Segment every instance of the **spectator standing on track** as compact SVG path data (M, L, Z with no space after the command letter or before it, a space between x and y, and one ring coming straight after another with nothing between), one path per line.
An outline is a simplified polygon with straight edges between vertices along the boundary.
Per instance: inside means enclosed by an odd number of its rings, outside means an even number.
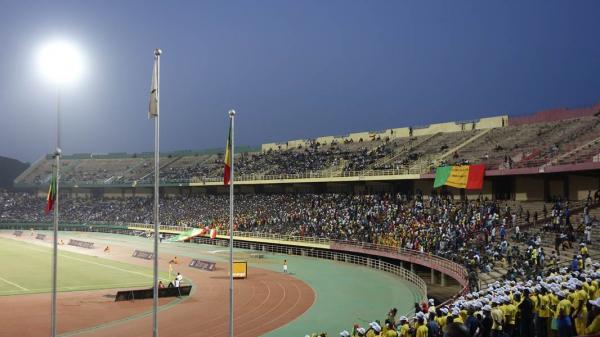
M288 260L284 259L283 266L283 271L284 273L288 273L288 266L287 261Z

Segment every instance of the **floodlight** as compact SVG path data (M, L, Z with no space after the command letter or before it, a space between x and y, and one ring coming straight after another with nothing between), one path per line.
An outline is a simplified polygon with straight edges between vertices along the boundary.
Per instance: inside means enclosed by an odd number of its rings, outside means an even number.
M59 40L52 41L42 46L38 55L38 65L43 76L50 81L60 85L70 84L78 80L82 75L84 68L83 55L77 47L66 41Z

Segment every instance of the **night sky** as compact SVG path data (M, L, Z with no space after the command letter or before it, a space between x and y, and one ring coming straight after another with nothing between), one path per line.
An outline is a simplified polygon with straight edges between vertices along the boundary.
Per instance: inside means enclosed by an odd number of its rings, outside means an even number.
M0 58L0 155L31 161L53 151L55 139L55 104L57 88L40 77L34 58L42 43L59 37L79 45L87 57L87 74L76 86L62 89L64 153L140 152L153 150L153 123L146 118L153 52L157 46L164 50L161 67L161 146L163 151L225 147L228 108L237 109L236 144L253 145L271 142L455 120L465 120L500 114L519 115L549 108L587 106L600 101L600 43L598 39L600 1L277 1L26 1L2 2L0 12L0 40L3 48Z

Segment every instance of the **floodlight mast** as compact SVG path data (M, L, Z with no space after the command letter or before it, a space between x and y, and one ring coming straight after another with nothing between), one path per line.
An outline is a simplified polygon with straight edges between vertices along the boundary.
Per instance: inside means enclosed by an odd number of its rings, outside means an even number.
M54 200L52 204L54 213L53 230L52 280L51 309L51 337L57 337L57 262L58 248L59 204L60 168L60 157L62 153L60 133L61 111L61 91L64 85L75 83L80 78L83 68L82 56L78 49L68 42L60 41L53 41L43 46L38 56L38 60L41 72L47 80L57 86L56 107L56 146L54 154L55 163L54 180L51 184L54 184Z

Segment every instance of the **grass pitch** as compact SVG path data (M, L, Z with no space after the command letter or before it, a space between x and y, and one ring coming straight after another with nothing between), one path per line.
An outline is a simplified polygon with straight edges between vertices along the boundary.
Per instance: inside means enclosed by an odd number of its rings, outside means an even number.
M151 287L153 276L151 268L144 267L97 257L58 250L58 292L102 289ZM0 238L0 296L51 292L51 286L52 250L50 248L13 240ZM158 275L163 279L167 280L167 274Z

